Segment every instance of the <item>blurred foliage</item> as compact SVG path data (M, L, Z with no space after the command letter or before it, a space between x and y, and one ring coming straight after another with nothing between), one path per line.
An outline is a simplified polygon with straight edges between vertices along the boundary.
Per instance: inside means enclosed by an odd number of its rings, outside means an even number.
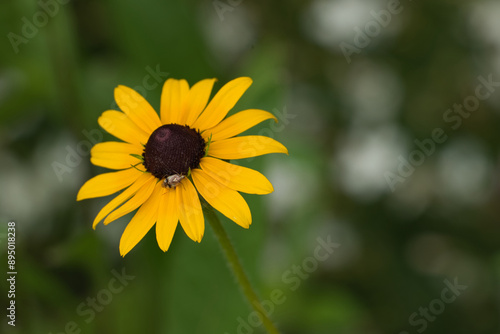
M444 117L448 109L472 96L482 77L500 81L500 42L498 31L500 7L496 1L401 1L402 10L347 61L339 46L342 41L355 46L355 26L363 28L391 2L332 0L274 2L256 1L108 1L6 0L0 4L0 29L4 35L0 57L0 174L1 262L6 263L6 221L17 222L16 327L8 326L4 316L0 326L2 333L139 333L263 333L263 327L251 325L251 311L242 299L209 227L200 245L192 242L179 227L167 254L158 249L153 230L123 259L118 254L119 238L131 215L93 231L90 223L109 198L75 202L77 190L86 180L104 170L90 165L87 148L89 141L113 138L99 128L96 120L103 111L115 108L112 91L119 83L138 89L158 111L162 83L167 77L186 78L191 85L207 76L219 78L215 90L237 76L250 76L255 82L232 112L248 108L261 108L282 116L277 127L265 122L248 132L273 136L289 148L290 156L266 156L241 163L264 172L274 184L276 192L268 196L244 195L252 210L254 223L248 231L221 217L262 300L271 300L276 289L282 292L282 302L274 304L271 316L283 333L499 333L500 226L499 221L499 117L500 95L497 90L453 130ZM437 128L447 135L414 171L392 190L386 179L387 172L398 173L401 161L420 148L415 142L428 140ZM443 290L454 280L468 287L434 317L419 315L422 308L438 309ZM340 245L325 261L316 261L317 268L306 271L320 239L330 239ZM130 276L130 280L110 288L119 272ZM71 170L59 175L54 169L54 161L68 166ZM3 306L8 304L4 279L0 301ZM90 312L92 297L105 302ZM80 160L69 156L78 149Z

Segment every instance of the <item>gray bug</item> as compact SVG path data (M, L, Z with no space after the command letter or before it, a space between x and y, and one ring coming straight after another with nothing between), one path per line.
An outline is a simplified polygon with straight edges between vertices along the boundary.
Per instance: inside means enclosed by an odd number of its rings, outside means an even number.
M175 188L182 180L185 176L184 175L174 174L167 177L163 180L163 182L162 186L168 188Z

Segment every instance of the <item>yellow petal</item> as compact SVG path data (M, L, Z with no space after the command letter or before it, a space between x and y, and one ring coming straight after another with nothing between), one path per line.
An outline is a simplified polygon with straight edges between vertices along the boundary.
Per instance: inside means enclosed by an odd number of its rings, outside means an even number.
M247 203L239 193L221 184L202 170L198 169L194 169L192 172L192 178L198 191L209 204L228 218L232 220L239 225L245 228L249 227L251 223L251 213Z
M248 158L271 153L284 153L288 154L288 150L282 144L271 138L263 136L241 136L217 141L210 144L208 155L221 159L227 160Z
M237 135L267 119L273 119L277 122L276 117L267 111L256 109L250 109L241 111L227 118L214 127L203 132L202 135L207 141L210 136L212 136L210 140L215 141L232 137Z
M95 165L113 169L125 169L138 164L137 168L139 169L144 168L141 161L130 154L142 155L143 149L134 144L118 142L103 142L95 145L91 150L91 162Z
M189 179L184 178L182 182L176 187L178 208L179 210L179 218L181 225L188 236L194 241L200 242L204 233L204 219L202 210L198 195L194 187Z
M165 252L168 250L172 240L179 219L177 203L177 188L164 188L160 202L156 227L156 236L159 247Z
M225 162L221 160L209 157L206 157L201 160L200 165L203 171L209 176L216 180L223 185L228 187L234 190L252 194L268 194L273 192L273 186L264 175L252 169Z
M213 85L216 80L215 77L211 79L206 79L202 80L197 83L190 89L189 93L188 102L188 106L186 114L186 124L191 126L201 113L206 106L210 97Z
M121 256L125 256L147 233L152 227L156 221L158 214L158 209L160 204L161 194L161 187L160 183L157 183L150 197L140 208L127 226L120 240L120 245L119 247Z
M147 133L150 134L159 127L162 125L157 114L151 106L141 95L131 88L121 85L119 85L114 92L116 102L122 111L140 128Z
M149 182L155 182L155 177L149 173L142 173L139 177L131 186L126 189L107 204L102 208L94 220L93 225L94 230L96 225L117 207L131 197L145 184Z
M149 135L135 124L136 123L132 122L128 116L121 112L113 110L107 110L98 118L98 122L101 127L109 133L118 138L129 143L134 144L141 146L146 144L149 137Z
M161 120L163 124L177 123L177 124L185 125L186 113L189 91L189 86L186 80L168 79L163 86L161 98Z
M208 129L218 124L234 106L251 84L252 80L247 77L240 77L229 82L220 89L193 125L193 127L202 130Z
M138 179L141 174L138 170L132 168L121 171L101 174L94 177L87 181L80 189L77 195L77 201L85 199L106 196L114 193L128 186Z
M155 186L155 182L147 182L137 191L133 197L126 202L108 215L104 221L104 226L115 220L131 212L136 209L148 200L152 193Z

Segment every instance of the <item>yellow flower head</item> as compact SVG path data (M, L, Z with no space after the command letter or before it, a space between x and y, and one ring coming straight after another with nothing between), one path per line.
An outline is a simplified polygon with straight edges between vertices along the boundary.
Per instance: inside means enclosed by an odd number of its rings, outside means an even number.
M96 144L91 151L91 162L95 165L119 171L102 174L87 181L81 188L76 200L105 196L124 190L100 210L93 224L94 229L103 218L105 225L139 208L124 231L120 241L120 252L123 257L135 246L156 223L156 234L159 247L164 251L168 250L178 222L192 240L200 242L204 233L204 218L198 193L214 208L242 227L247 228L251 225L251 212L246 202L238 191L253 194L267 194L273 191L271 183L260 172L229 163L223 160L241 159L272 153L288 153L284 146L271 138L263 136L235 136L267 119L277 120L270 112L256 109L244 110L224 119L253 81L247 77L240 77L229 82L208 102L215 79L202 80L190 88L186 80L168 79L164 84L161 99L161 118L142 96L132 89L124 86L118 86L114 92L116 102L123 112L112 110L105 111L98 119L100 127L124 142L105 142Z

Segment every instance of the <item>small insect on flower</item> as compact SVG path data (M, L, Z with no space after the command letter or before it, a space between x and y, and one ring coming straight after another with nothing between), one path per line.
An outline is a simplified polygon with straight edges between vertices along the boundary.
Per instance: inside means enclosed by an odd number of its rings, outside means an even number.
M175 174L167 177L163 180L163 182L162 186L166 188L175 188L182 180L185 176L183 175Z

